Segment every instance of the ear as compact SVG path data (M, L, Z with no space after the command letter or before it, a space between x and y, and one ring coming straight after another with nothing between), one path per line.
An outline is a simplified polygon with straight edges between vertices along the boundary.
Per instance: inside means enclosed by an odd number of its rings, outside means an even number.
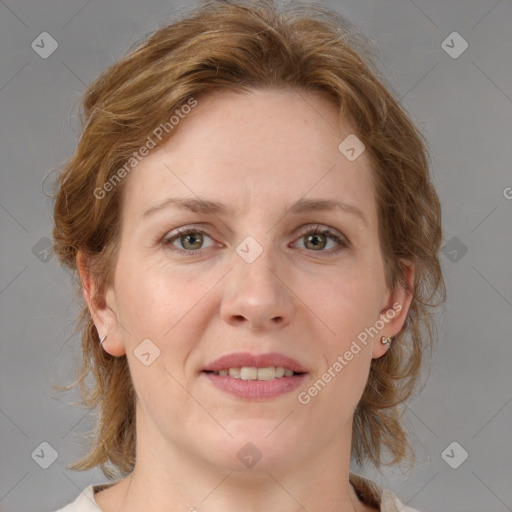
M381 342L383 336L392 337L400 333L405 324L413 296L415 271L413 263L409 260L402 259L401 261L405 283L401 279L396 285L395 290L388 290L383 300L383 304L380 313L380 319L384 325L373 341L372 358L379 358L387 352L388 347Z
M77 268L79 273L83 295L96 328L100 339L106 335L107 337L103 344L103 349L107 352L114 356L120 356L126 353L122 339L120 325L118 321L118 317L115 299L115 291L111 288L107 289L104 294L99 294L99 286L91 272L90 267L90 262L86 255L82 252L78 251L76 257Z

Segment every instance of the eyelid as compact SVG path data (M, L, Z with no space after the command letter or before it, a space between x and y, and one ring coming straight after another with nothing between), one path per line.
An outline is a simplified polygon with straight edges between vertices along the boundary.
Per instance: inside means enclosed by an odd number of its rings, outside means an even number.
M294 247L298 240L308 234L319 234L324 235L337 243L337 247L333 249L316 251L306 251L312 253L318 252L321 255L329 256L337 253L342 250L348 249L351 245L347 237L337 230L321 224L308 224L300 228L293 244ZM205 227L203 224L183 226L166 233L160 241L159 244L172 251L181 254L193 255L205 252L206 249L189 250L181 249L175 247L170 243L190 233L205 235L213 240L219 246L224 246L220 242L216 242L213 237L209 234L210 227Z
M325 251L307 251L312 253L316 252L327 255L334 254L344 249L348 249L351 245L347 237L337 230L320 224L313 225L309 224L302 229L299 233L297 238L299 239L308 234L321 234L326 236L334 240L338 243L338 248L332 249Z
M205 235L213 240L213 237L209 234L207 230L199 225L192 225L180 227L175 229L170 232L166 233L159 243L159 244L172 251L181 254L185 254L192 255L197 254L204 251L206 249L190 250L180 249L172 246L171 242L177 240L183 236L186 236L187 234L194 233ZM223 245L218 242L215 243L218 245Z

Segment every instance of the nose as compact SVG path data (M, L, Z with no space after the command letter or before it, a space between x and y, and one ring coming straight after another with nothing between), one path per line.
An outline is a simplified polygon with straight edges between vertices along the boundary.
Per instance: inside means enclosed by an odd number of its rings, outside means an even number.
M272 259L271 250L264 250L256 260L249 263L235 253L233 260L233 268L226 277L224 292L221 308L221 316L224 321L234 326L247 328L254 331L262 331L282 328L290 323L295 310L294 301L294 293L288 286L289 279L287 273L277 268Z

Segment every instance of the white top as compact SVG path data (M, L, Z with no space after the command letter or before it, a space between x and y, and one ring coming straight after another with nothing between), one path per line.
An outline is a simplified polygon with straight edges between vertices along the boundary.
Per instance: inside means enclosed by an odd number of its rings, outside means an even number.
M382 512L420 512L415 509L403 505L396 495L391 490L384 490L376 483L359 475L350 473L349 481L351 482L362 501L366 504L375 507ZM94 499L94 494L101 489L115 485L116 482L110 484L96 485L90 485L71 503L64 507L55 512L103 512Z

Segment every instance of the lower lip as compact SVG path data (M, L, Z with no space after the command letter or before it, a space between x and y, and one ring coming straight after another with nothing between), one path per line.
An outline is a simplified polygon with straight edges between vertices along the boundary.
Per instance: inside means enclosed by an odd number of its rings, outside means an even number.
M212 383L217 388L225 392L238 397L246 399L259 400L270 399L290 392L298 388L304 380L307 374L302 374L265 381L255 380L245 380L203 372L203 373Z

